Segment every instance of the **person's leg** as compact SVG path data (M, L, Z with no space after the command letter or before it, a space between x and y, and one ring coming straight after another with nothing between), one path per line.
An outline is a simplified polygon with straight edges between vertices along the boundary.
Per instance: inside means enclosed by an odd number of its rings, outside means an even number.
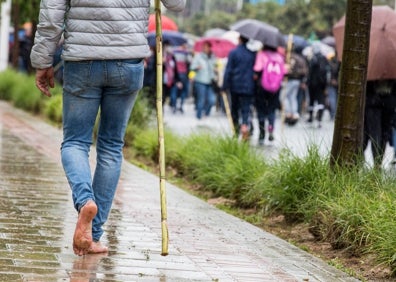
M301 85L301 81L299 81L300 83L300 87L299 87L297 96L298 110L299 115L302 116L304 109L304 105L306 101L306 90Z
M169 87L165 84L163 84L163 90L162 101L162 105L165 106L165 104L168 100L168 102L171 107L171 91L172 87Z
M300 81L297 79L295 79L291 81L291 91L289 99L290 99L290 105L291 109L292 119L297 119L299 118L298 105L298 97L297 99L299 89L300 87Z
M308 112L309 116L307 122L311 123L313 122L313 118L314 104L316 99L315 95L315 91L316 91L315 87L311 86L309 86L308 95L309 93L309 99Z
M389 108L385 103L389 101L385 99L384 100L382 104L382 105L386 105L381 107L381 141L380 145L381 159L381 164L385 154L387 143L391 146L393 145L392 140L392 121L394 112L394 108ZM390 101L389 104L391 103Z
M268 113L267 117L268 119L268 123L269 141L273 141L274 139L274 134L273 136L275 121L276 116L275 109L271 109Z
M263 145L264 144L265 132L265 117L266 119L265 112L265 106L266 102L262 93L260 91L255 97L255 104L258 122L259 124L259 145Z
M183 108L185 99L188 97L189 91L189 80L187 74L180 74L180 76L182 83L183 87L179 93L180 93L180 105L179 109L181 113L184 113L184 109Z
M380 110L376 107L367 107L365 113L365 121L364 126L365 124L364 132L367 136L367 140L366 142L370 141L371 145L372 154L375 167L379 168L382 164L381 143L381 138L382 134L381 127L381 114Z
M321 125L323 114L325 107L325 91L326 87L327 86L323 85L317 88L316 97L318 104L318 111L317 116L318 126L321 127Z
M174 86L170 87L169 91L170 93L170 105L172 109L173 113L176 113L177 109L177 98L179 90L175 84Z
M195 91L196 95L196 115L197 119L201 119L204 108L205 102L205 85L201 83L197 82L194 82Z
M143 78L143 63L136 63L109 61L107 67L109 76L106 85L103 89L100 117L97 141L97 163L93 179L93 190L98 208L98 212L93 221L92 233L94 242L98 242L103 233L102 227L108 217L120 175L121 167L123 156L122 152L124 144L124 137L126 129L138 92L142 86L141 82Z
M73 239L73 248L75 253L79 255L85 254L88 250L92 242L92 221L97 211L94 194L92 188L92 182L91 171L89 161L89 153L92 142L92 138L93 130L101 99L101 89L96 83L91 81L93 76L97 75L92 73L100 70L100 65L93 64L92 62L65 62L63 101L63 141L61 147L61 154L62 164L72 192L72 197L75 208L79 214Z
M287 82L286 86L285 93L282 103L286 121L292 118L292 100L291 100L293 88L293 79L289 79Z
M241 95L239 98L240 103L240 107L242 119L242 124L244 124L247 126L249 126L250 122L251 112L251 108L253 100L253 97L251 96L245 95Z
M392 126L392 141L393 153L393 157L392 164L396 164L396 127Z
M249 131L250 121L250 112L252 101L252 97L247 95L239 95L239 101L242 119L241 130L242 138L245 140L249 139L249 135L250 135Z
M205 111L205 115L208 116L210 115L211 110L214 105L216 105L217 100L217 96L213 89L214 88L210 85L208 85L207 84L205 93L206 93L205 97L206 97Z
M239 121L239 108L240 110L239 101L239 95L238 97L237 93L231 92L231 115L234 126L236 133L237 137L238 135L238 133L237 133L240 126Z
M327 89L328 97L329 101L330 115L331 119L334 120L336 112L337 102L337 89L333 86L329 86Z

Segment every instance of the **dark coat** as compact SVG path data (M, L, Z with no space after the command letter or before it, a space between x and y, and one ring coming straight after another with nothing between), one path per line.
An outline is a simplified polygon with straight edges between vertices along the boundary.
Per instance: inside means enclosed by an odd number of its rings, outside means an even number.
M391 144L392 128L392 124L395 118L396 98L396 80L384 80L382 81L367 81L366 92L364 127L364 135L363 150L366 149L369 139L371 142L372 150L374 161L376 166L380 166L384 156L387 141Z
M256 53L248 50L245 44L240 44L234 49L230 52L224 75L223 88L225 90L230 90L231 93L236 93L244 95L249 95L253 96L255 92L255 88L254 73L253 68L254 66Z

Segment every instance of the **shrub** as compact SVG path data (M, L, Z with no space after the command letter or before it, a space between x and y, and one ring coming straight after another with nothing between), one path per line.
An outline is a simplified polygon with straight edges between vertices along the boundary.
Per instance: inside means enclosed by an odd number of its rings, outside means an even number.
M11 69L8 69L0 73L0 99L8 101L12 100L12 97L14 92L14 88L23 81L25 76L22 74L18 73Z

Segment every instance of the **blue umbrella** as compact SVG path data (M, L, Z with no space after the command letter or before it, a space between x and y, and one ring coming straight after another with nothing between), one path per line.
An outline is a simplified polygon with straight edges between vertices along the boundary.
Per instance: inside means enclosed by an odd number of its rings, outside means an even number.
M180 46L187 43L187 39L184 37L182 33L175 31L169 31L163 30L162 34L163 40L163 42L167 42L172 46ZM156 33L154 32L150 32L147 37L149 45L153 47L156 45Z

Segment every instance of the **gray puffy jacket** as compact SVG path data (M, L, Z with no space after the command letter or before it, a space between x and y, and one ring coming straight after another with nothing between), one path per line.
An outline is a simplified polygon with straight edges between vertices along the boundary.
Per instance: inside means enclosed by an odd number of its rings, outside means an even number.
M41 0L39 22L31 55L32 67L41 69L52 66L55 51L63 33L64 39L62 58L68 61L145 58L150 55L149 47L146 38L148 27L150 0L102 0L98 1L86 0ZM160 0L168 10L179 12L184 9L186 0Z

